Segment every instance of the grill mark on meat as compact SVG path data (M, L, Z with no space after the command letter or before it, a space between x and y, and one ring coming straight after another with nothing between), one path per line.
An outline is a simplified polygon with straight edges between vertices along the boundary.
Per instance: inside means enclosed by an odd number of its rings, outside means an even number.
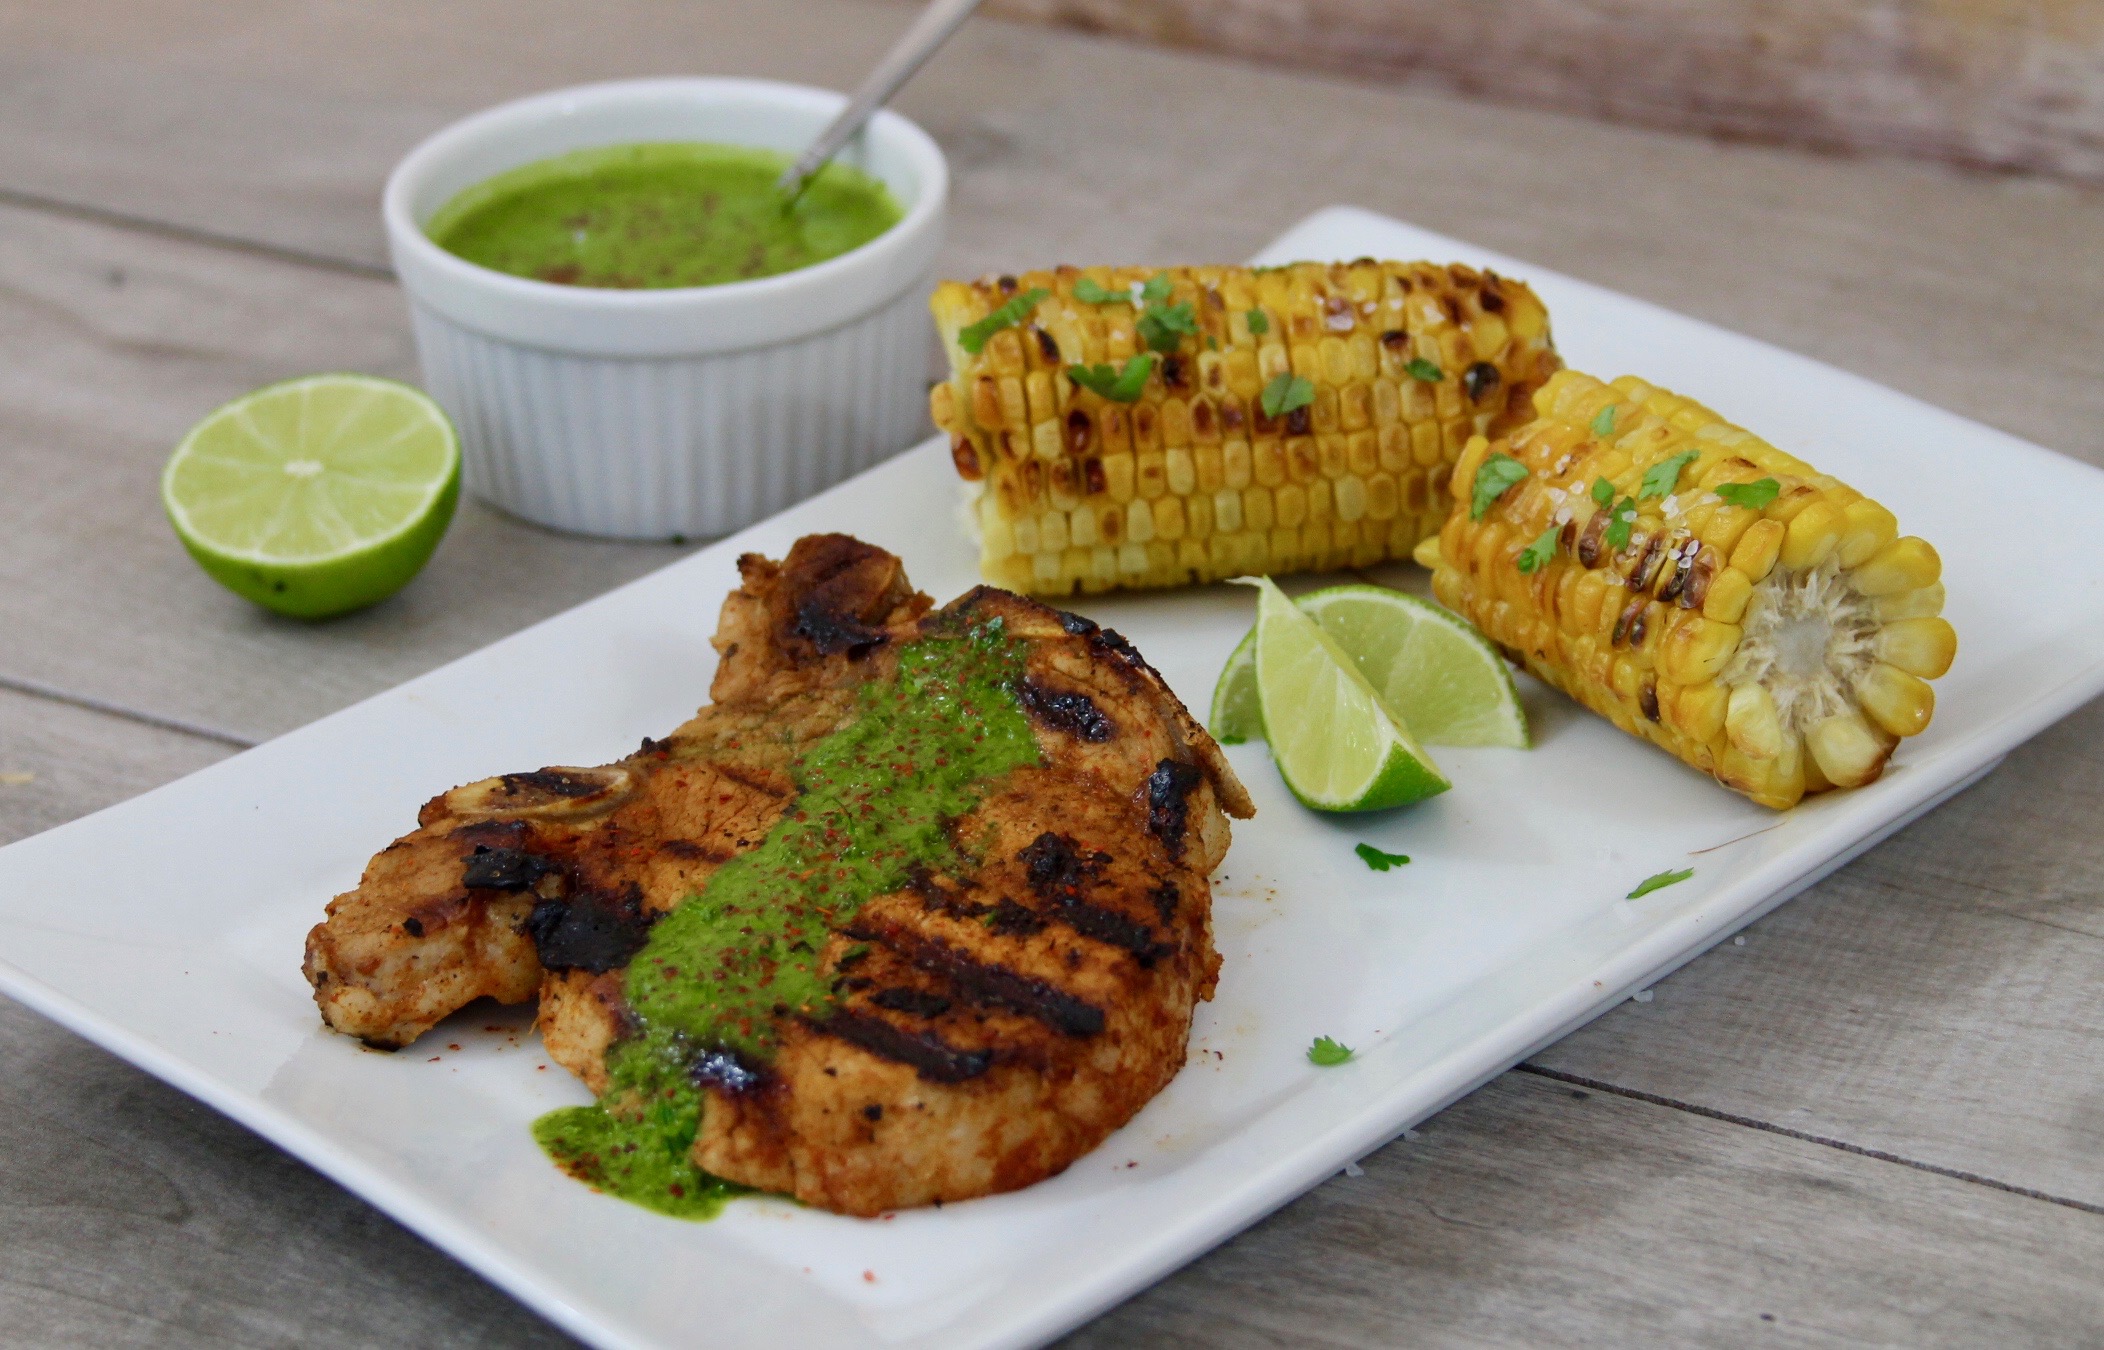
M945 943L907 932L869 932L850 933L859 939L883 943L919 969L948 981L959 993L974 1003L1000 1005L1046 1024L1068 1036L1085 1037L1100 1034L1105 1026L1104 1010L1044 980L1022 974L1006 966L980 960Z
M1174 881L1165 881L1149 893L1149 897L1164 924L1172 922L1180 900L1180 893Z
M591 795L606 788L607 784L602 780L567 774L557 770L544 768L536 771L504 774L500 776L507 794L514 795L524 792L539 792L566 799L573 799Z
M1025 863L1028 882L1038 895L1053 905L1055 917L1079 934L1130 952L1144 968L1173 951L1173 946L1155 941L1152 929L1113 911L1088 903L1081 892L1112 859L1102 852L1082 853L1072 838L1048 831L1019 853L1018 858Z
M1053 689L1032 678L1022 682L1016 691L1025 710L1043 725L1090 743L1102 743L1113 739L1117 731L1116 723L1083 692Z
M793 789L786 790L777 786L759 771L748 769L732 762L718 762L710 766L714 772L746 789L780 801L790 795Z
M959 1083L985 1074L994 1061L990 1051L966 1051L950 1045L932 1032L909 1033L880 1018L844 1009L822 1020L808 1023L814 1030L855 1045L875 1055L912 1067L923 1080L940 1083Z
M533 939L543 967L549 970L581 969L597 974L626 966L646 942L653 918L644 911L640 886L632 882L617 896L598 891L585 891L566 899L545 899L537 903L525 921L525 931Z
M1147 781L1148 828L1167 848L1172 859L1181 859L1188 822L1189 796L1203 779L1202 771L1195 765L1164 758Z
M705 1052L695 1058L688 1070L689 1079L699 1086L719 1088L734 1094L748 1091L760 1085L765 1075L762 1070L748 1065L732 1050L717 1049Z
M488 846L493 849L502 848L519 849L527 839L527 824L521 820L486 820L461 825L451 831L447 837L462 842ZM400 840L388 850L401 846Z
M981 922L993 933L1006 936L1030 936L1046 927L1045 920L1033 911L1007 897L1001 897L991 905L967 900L961 892L946 888L925 869L916 867L908 878L905 889L921 897L925 908L957 918ZM861 940L881 940L878 935L851 928L846 933Z
M871 995L871 1002L882 1008L912 1015L931 1018L947 1012L952 1005L952 1000L940 994L908 988L888 988Z
M487 889L514 892L530 889L545 876L560 870L557 865L539 856L514 848L489 846L477 844L466 860L463 870L462 884L471 889Z
M659 851L672 857L718 863L727 862L738 854L733 850L714 848L702 843L684 839L671 839L659 844Z

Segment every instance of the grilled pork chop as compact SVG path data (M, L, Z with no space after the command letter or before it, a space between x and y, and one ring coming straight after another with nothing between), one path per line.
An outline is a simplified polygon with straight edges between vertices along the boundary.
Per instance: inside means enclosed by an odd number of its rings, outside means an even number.
M748 554L721 617L712 704L672 734L609 766L513 773L456 788L424 805L417 829L384 849L308 937L305 968L326 1024L381 1048L402 1047L472 999L540 1000L537 1023L549 1054L602 1095L583 1132L541 1138L571 1172L648 1202L617 1183L659 1144L712 1176L854 1215L1013 1190L1059 1172L1128 1120L1182 1067L1194 1004L1211 996L1219 962L1211 942L1209 877L1229 846L1227 819L1254 809L1216 745L1140 656L1117 634L1030 600L982 586L940 610L911 588L896 557L843 535L799 539L782 564Z

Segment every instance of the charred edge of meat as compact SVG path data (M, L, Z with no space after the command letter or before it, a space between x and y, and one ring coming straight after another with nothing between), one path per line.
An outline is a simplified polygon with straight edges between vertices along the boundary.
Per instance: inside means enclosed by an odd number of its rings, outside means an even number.
M530 791L568 799L585 797L604 790L608 785L604 780L568 774L554 769L544 768L536 771L502 774L501 779L508 794Z
M952 1005L952 1000L940 994L909 988L896 987L881 990L871 996L871 1002L882 1008L911 1015L932 1018L947 1012Z
M1084 853L1072 838L1047 830L1017 855L1026 867L1026 877L1034 892L1052 904L1058 919L1079 934L1130 952L1145 968L1172 951L1172 946L1156 941L1150 928L1113 911L1088 903L1081 892L1112 859L1103 852Z
M461 825L451 831L447 837L461 842L487 846L493 849L519 849L526 840L528 827L523 820L483 820Z
M1161 760L1146 784L1148 808L1148 828L1168 849L1172 859L1180 858L1188 824L1189 796L1203 780L1203 772L1194 765L1167 758Z
M1180 892L1174 881L1165 881L1149 893L1149 898L1164 924L1172 922L1176 913L1180 900Z
M632 883L618 896L589 890L565 899L545 899L536 904L524 923L525 930L535 943L541 963L548 970L580 969L596 974L626 966L646 942L653 918L643 910L641 888Z
M998 1005L1033 1018L1068 1036L1085 1037L1100 1034L1106 1024L1103 1010L1047 982L997 964L983 962L944 943L906 933L870 934L870 940L883 941L920 970L948 981L960 993L973 1002ZM1001 903L1029 914L1009 900Z
M1055 609L1053 611L1061 625L1070 635L1087 637L1099 631L1099 625L1082 616L1066 611Z
M886 1059L909 1066L924 1080L941 1083L960 1083L985 1074L993 1064L992 1052L961 1050L945 1042L931 1032L911 1033L901 1030L885 1020L844 1009L821 1021L809 1023L815 1031L840 1039Z
M1106 743L1116 735L1116 724L1083 692L1051 689L1034 679L1025 679L1017 689L1019 699L1028 713L1049 728L1091 743Z
M688 1070L688 1078L698 1086L719 1088L730 1093L743 1093L760 1085L764 1077L763 1070L748 1065L731 1049L717 1049L704 1052L695 1058Z
M831 609L821 599L811 598L799 606L793 632L810 643L817 652L823 655L868 648L883 640L883 631Z
M556 865L543 858L516 848L494 847L477 844L464 863L462 884L471 889L487 889L516 892L531 889L544 877L559 870Z

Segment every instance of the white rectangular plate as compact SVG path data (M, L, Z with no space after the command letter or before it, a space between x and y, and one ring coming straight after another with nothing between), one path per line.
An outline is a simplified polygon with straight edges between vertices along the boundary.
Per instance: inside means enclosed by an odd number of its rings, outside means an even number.
M757 1198L704 1225L662 1219L567 1181L538 1154L526 1127L537 1113L588 1095L540 1055L520 1013L457 1017L411 1052L381 1056L322 1030L299 968L303 932L435 791L499 771L610 760L684 720L703 699L716 661L707 641L742 551L779 555L806 531L846 530L902 554L917 585L945 601L976 582L975 556L954 523L955 484L943 445L932 443L697 555L391 691L143 797L0 851L0 988L243 1122L376 1203L580 1337L604 1345L1011 1347L1041 1343L1175 1268L1756 917L1980 775L2010 749L2104 688L2104 556L2094 546L2104 474L1799 356L1356 209L1330 209L1298 225L1260 258L1455 257L1529 280L1549 305L1565 359L1604 378L1629 371L1691 396L1878 497L1942 550L1960 652L1933 723L1878 784L1772 816L1537 686L1526 687L1536 749L1441 752L1457 788L1414 810L1373 818L1320 818L1290 801L1259 744L1230 751L1261 809L1237 834L1215 898L1223 979L1194 1027L1192 1063L1134 1122L1061 1177L1012 1195L866 1223ZM1252 614L1248 591L1219 588L1092 600L1080 608L1127 634L1196 709ZM1303 1055L1318 1034L1359 1047L1349 1065L1316 1070ZM1633 902L1623 895L1650 874L1690 865L1694 879ZM1415 860L1377 875L1351 852L1362 839Z

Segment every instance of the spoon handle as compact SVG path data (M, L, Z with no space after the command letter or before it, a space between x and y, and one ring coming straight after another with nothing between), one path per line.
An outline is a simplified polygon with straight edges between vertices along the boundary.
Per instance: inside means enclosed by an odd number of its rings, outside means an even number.
M978 6L981 0L932 0L875 68L840 113L776 183L781 192L792 195L800 191L806 179L837 153L879 107L903 86Z

